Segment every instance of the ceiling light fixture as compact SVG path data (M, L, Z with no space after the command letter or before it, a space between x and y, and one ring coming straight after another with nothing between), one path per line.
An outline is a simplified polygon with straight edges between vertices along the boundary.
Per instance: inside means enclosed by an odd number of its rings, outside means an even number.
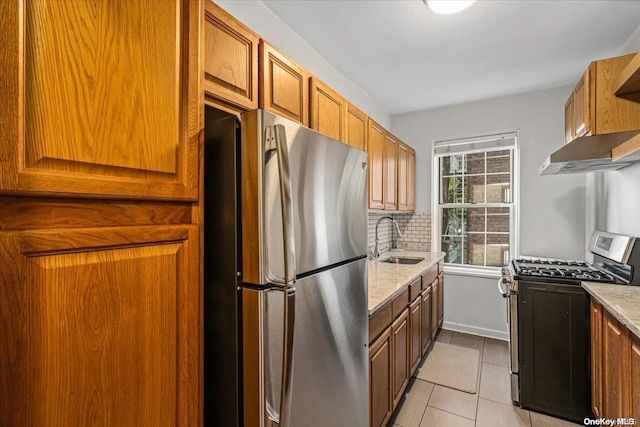
M431 10L437 13L442 14L453 14L461 11L467 8L473 4L476 0L423 0Z

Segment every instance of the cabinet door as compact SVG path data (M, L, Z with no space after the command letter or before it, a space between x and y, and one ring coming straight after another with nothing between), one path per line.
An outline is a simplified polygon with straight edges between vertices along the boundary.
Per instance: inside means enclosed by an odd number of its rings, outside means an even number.
M239 111L256 109L258 105L258 53L259 37L214 3L210 1L205 1L204 78L204 88L207 95L234 107Z
M574 123L574 132L575 137L583 136L591 131L590 100L590 68L585 71L583 76L578 83L574 90L573 97Z
M571 142L575 137L574 99L574 95L572 91L565 105L565 144Z
M602 416L609 418L627 417L630 412L630 373L629 369L630 353L630 347L628 343L628 330L608 312L603 311L603 365L602 378L603 388L602 397L603 401Z
M346 102L342 97L321 81L314 77L311 77L311 95L310 114L311 118L310 122L311 128L321 133L337 140L344 141L345 137L345 110Z
M10 1L4 2L3 19L7 24L2 50L6 53L0 67L0 74L12 84L9 92L3 94L3 120L0 129L0 190L28 193L196 200L198 195L198 139L202 124L202 112L198 49L200 36L201 1L158 0L153 2L123 1Z
M431 331L432 339L434 339L437 332L439 316L438 312L439 308L439 289L438 280L435 280L431 287Z
M413 373L420 363L422 354L421 337L422 302L422 299L419 295L414 302L410 304L409 309L411 335L410 356L410 375Z
M397 198L397 209L400 211L405 211L409 210L408 205L408 146L399 141L397 153L397 187L398 191Z
M308 126L308 105L309 75L306 70L285 56L263 40L260 40L260 91L259 104L261 108Z
M444 283L443 274L440 274L438 280L438 327L442 327L443 321L444 298Z
M415 211L416 175L416 168L415 170L416 163L415 150L409 147L407 154L407 209L410 211Z
M385 130L373 120L369 118L368 123L368 137L367 146L369 165L369 209L384 209L385 173L385 168L384 164L385 158Z
M640 338L630 333L631 357L631 410L631 415L629 415L637 420L640 418Z
M423 292L421 296L422 300L421 323L421 338L422 354L424 355L427 351L432 340L431 319L431 286L429 285Z
M366 143L368 130L367 123L367 115L348 102L346 102L346 120L345 118L346 133L345 142L350 145L361 150L366 151Z
M397 189L397 160L398 140L392 135L386 132L385 141L385 159L384 163L385 167L384 179L385 184L384 199L384 206L386 210L398 210Z
M137 226L84 229L38 230L0 233L0 316L2 351L0 355L0 425L63 425L68 426L101 425L198 425L201 421L199 400L201 371L200 292L198 266L199 246L197 226Z
M602 350L603 346L602 335L602 305L597 302L592 298L590 304L591 355L591 379L592 401L592 410L595 417L602 417L602 390L603 386L602 379Z
M391 328L389 328L370 346L369 357L370 383L370 423L371 427L378 427L385 426L393 411L391 394L392 374L392 351Z
M397 406L410 377L410 364L409 362L410 350L409 311L407 307L394 322L391 327L392 333L393 363L393 380L392 385L393 409Z

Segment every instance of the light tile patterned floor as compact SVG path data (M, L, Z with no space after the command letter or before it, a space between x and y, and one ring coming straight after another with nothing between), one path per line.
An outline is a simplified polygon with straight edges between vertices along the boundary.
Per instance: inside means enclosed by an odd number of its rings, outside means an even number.
M437 341L476 349L480 351L479 390L478 394L469 394L414 378L410 381L404 396L389 422L388 427L436 427L440 426L455 427L574 427L578 425L566 421L521 409L511 404L508 364L508 343L500 341L446 330L441 330L436 338Z

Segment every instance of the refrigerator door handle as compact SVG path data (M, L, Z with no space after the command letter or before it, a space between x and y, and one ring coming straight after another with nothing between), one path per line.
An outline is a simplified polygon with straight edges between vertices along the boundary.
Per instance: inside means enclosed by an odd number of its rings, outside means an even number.
M281 427L289 427L292 392L292 379L294 348L295 302L295 290L294 286L296 277L295 266L296 268L295 236L293 226L293 214L292 191L287 144L284 125L278 124L266 129L267 148L274 147L277 153L280 188L283 230L284 264L284 284L278 287L284 292L284 328L283 351L280 408L278 419L270 421L277 423Z

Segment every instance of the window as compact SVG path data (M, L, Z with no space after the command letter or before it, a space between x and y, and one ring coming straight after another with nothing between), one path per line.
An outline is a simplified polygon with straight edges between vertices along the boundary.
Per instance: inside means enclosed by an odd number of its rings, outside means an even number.
M516 133L511 133L459 140L439 141L434 144L434 157L435 211L434 230L437 249L445 252L445 264L471 266L474 268L499 267L507 264L515 246L515 186L514 171L516 151Z

